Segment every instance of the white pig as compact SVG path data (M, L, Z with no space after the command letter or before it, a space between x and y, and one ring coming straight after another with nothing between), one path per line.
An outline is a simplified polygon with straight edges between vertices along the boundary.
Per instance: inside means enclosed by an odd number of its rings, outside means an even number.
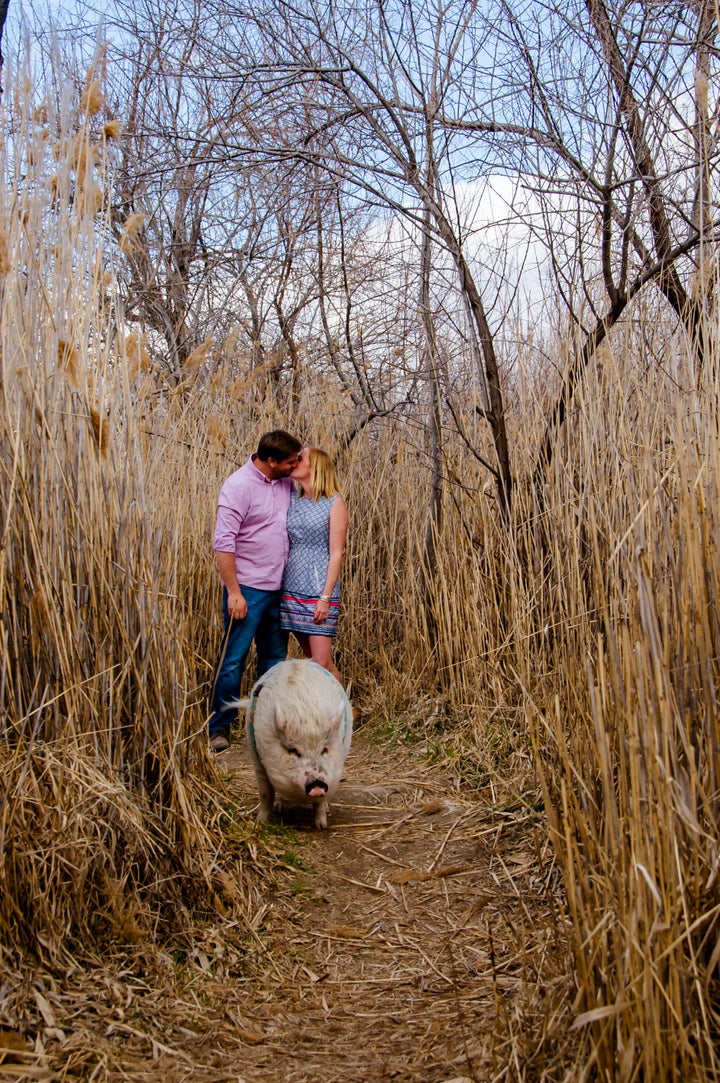
M246 716L248 744L257 779L260 801L258 820L265 823L270 819L276 793L283 805L314 805L314 827L327 828L328 802L339 784L351 742L353 718L351 705L341 684L326 670L314 661L294 659L277 663L258 680L252 690Z

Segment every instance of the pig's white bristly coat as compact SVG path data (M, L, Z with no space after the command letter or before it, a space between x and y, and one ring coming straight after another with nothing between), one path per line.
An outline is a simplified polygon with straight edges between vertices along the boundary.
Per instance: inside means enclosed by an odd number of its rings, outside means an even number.
M327 670L311 660L292 659L277 663L260 678L252 690L246 718L246 727L250 749L257 772L260 765L277 796L289 804L325 804L338 787L351 744L353 715L350 703L343 687ZM311 781L325 782L328 792L320 799L306 796L306 784ZM258 773L262 797L263 779Z

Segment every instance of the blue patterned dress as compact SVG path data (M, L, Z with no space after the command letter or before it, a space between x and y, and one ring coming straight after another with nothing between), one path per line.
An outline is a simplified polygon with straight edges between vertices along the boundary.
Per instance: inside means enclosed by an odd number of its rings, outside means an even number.
M329 605L329 615L322 624L313 624L313 617L317 600L324 590L329 558L329 523L330 513L335 497L320 497L317 502L308 497L301 497L293 492L287 516L287 526L290 543L289 559L284 572L280 607L281 627L297 633L335 637L337 630L340 602L339 584L335 585Z

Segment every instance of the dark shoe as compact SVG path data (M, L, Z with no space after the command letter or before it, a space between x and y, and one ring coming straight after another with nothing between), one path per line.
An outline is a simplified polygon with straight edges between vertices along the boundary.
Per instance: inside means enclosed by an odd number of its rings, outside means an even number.
M210 747L214 752L219 753L226 750L230 747L229 732L223 729L215 732L210 739Z

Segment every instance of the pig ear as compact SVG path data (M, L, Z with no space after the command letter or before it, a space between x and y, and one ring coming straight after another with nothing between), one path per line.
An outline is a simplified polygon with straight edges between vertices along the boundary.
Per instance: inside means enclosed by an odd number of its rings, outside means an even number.
M275 716L275 728L278 735L282 735L285 733L287 725L287 721L283 715L276 709Z

